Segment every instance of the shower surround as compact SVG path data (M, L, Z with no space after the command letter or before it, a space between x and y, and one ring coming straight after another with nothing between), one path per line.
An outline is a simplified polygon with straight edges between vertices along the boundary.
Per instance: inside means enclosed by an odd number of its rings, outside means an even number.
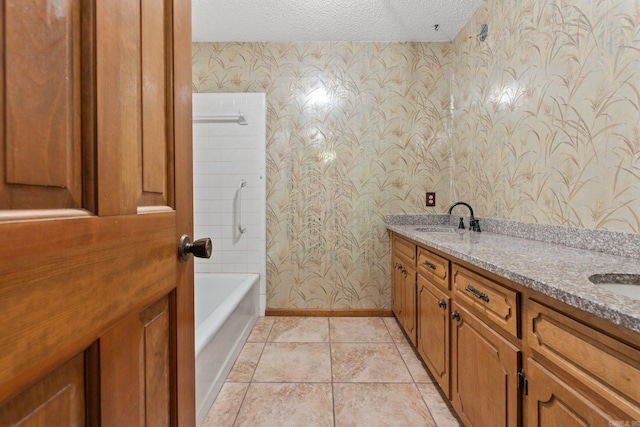
M194 203L194 236L211 236L213 242L213 251L210 259L195 259L195 273L256 273L260 275L260 312L264 314L266 300L265 161L265 95L257 93L236 93L218 94L193 94L193 117L243 113L247 123L243 125L229 121L194 121L193 131ZM238 231L239 218L246 230L243 234ZM239 184L243 179L247 185L240 191ZM240 195L242 203L237 203Z

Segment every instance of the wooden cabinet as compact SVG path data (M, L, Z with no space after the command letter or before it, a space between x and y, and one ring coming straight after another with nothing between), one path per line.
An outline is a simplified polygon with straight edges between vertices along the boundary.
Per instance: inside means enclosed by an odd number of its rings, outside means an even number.
M416 328L417 318L417 300L416 289L417 285L416 280L416 270L412 267L406 267L405 272L402 273L401 285L403 289L404 295L403 319L401 321L410 340L415 347L417 340Z
M417 259L418 273L435 285L447 292L450 288L449 277L450 261L431 252L422 247L418 247L418 254Z
M452 286L455 299L466 303L471 310L514 336L518 336L519 311L518 300L518 293L460 266L454 265L452 274L453 282Z
M497 427L518 426L518 376L520 356L520 350L495 331L486 323L475 316L468 310L454 301L452 305L452 319L451 337L452 349L451 353L452 371L451 393L453 405L461 419L467 427L475 426L479 427L488 426Z
M451 402L464 426L542 426L549 427L634 425L640 421L640 335L617 326L546 296L446 255L441 252L392 234L393 250L393 311L431 373Z
M445 395L449 396L450 376L450 321L449 317L450 307L450 261L422 247L417 247L417 278L418 282L417 315L417 350L433 376L439 384Z
M619 416L611 416L544 367L532 359L528 359L525 369L528 380L528 393L524 400L524 416L527 426L544 427L577 427L616 426L616 422L624 419Z
M415 347L416 344L416 271L415 267L416 257L416 245L396 236L393 239L393 254L392 295L392 308L395 315L407 335Z
M640 420L640 350L594 328L535 301L529 300L527 304L527 320L526 341L531 351L531 355L539 364L547 367L546 376L541 375L537 362L532 364L534 369L526 372L530 386L535 392L539 389L546 390L546 395L540 395L542 391L531 394L524 399L529 407L528 412L532 414L539 405L549 399L550 394L554 395L568 388L572 392L563 394L565 399L572 398L585 404L585 411L593 412L594 416L609 417L608 419L625 421ZM568 379L573 385L572 389L557 380L548 379L554 376L550 372ZM538 383L539 379L533 380L536 375L540 376L543 383Z
M404 300L403 291L402 285L401 287L403 263L397 256L393 256L391 283L392 299L392 309L393 313L399 322L403 315Z
M450 375L450 299L447 294L418 273L418 327L417 350L425 363L447 397L449 397Z
M415 267L416 263L416 252L417 248L415 244L398 236L394 236L393 241L393 248L394 254L400 258L404 259L409 266Z
M393 290L393 311L400 324L412 343L416 346L416 272L414 268L408 265L401 258L395 258L392 288Z

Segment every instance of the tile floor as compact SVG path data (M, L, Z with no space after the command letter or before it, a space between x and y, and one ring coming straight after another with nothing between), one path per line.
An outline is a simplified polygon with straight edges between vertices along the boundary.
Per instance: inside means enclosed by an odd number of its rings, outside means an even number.
M393 318L264 317L259 319L203 424L204 427L259 426L368 426L407 426L446 427L459 425L433 383L431 378Z

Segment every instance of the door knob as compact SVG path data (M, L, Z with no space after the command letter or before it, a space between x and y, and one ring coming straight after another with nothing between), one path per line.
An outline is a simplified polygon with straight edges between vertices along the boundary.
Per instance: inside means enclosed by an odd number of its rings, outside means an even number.
M203 258L210 258L212 251L212 242L210 238L205 238L199 239L192 243L192 242L189 236L185 234L180 238L179 245L179 258L181 262L185 262L189 259L189 255L192 254L196 257Z

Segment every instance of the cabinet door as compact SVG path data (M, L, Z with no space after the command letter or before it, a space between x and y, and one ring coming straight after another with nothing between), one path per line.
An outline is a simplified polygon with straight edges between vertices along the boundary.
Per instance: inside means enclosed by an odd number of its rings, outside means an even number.
M535 358L540 361L548 360L569 376L580 383L600 400L606 401L607 412L626 414L623 419L640 420L640 356L640 350L548 307L528 299L527 306L526 340Z
M403 298L402 275L401 271L404 268L401 261L397 258L393 256L392 271L392 310L399 322L402 324L403 308Z
M417 342L416 325L417 320L416 311L417 307L416 296L416 270L411 267L405 267L402 273L403 287L403 299L404 297L403 314L404 328L412 343L415 347Z
M467 427L475 426L480 427L488 426L497 427L518 426L518 390L517 375L520 357L520 351L513 345L468 311L454 302L452 306L452 316L457 315L452 325L452 381L451 388L453 405L461 419Z
M438 382L445 395L449 397L450 386L449 382L450 362L449 356L450 322L450 298L430 282L419 275L418 282L418 351L429 369Z
M416 270L405 262L398 258L394 257L392 279L392 309L397 319L412 343L416 346Z
M549 371L531 359L528 359L526 370L528 381L528 394L524 399L524 412L527 426L545 427L602 426L627 425L621 422L624 418L609 416L588 399L580 394Z

